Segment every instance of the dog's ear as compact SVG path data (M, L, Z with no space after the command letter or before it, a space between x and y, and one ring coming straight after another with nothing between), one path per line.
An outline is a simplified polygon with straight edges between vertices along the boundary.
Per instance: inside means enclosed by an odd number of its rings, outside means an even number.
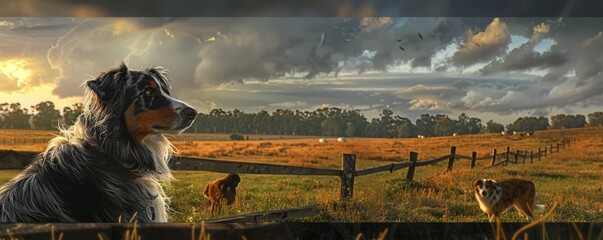
M477 187L482 185L482 180L480 179L476 180L475 180L473 184L473 187Z
M119 83L120 77L128 74L128 68L123 61L119 67L109 72L103 74L96 79L91 80L87 81L87 85L98 97L102 102L108 102L114 98L119 88L117 87Z
M95 80L91 80L87 81L87 85L97 96L102 102L109 102L114 97L115 93L115 89L111 89L110 84L108 84L106 80L102 82L100 80L96 79Z

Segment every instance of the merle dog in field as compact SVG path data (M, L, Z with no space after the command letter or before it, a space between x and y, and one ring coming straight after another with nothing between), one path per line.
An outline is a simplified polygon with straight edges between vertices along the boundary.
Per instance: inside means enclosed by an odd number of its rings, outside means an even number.
M168 200L160 184L173 178L167 164L174 147L163 134L178 134L190 126L196 117L196 111L185 103L170 96L170 86L162 68L151 68L139 71L129 70L123 62L121 66L101 74L97 78L86 82L85 111L69 129L61 129L62 135L51 140L46 150L20 174L0 187L0 222L116 222L120 219L142 222L168 222Z

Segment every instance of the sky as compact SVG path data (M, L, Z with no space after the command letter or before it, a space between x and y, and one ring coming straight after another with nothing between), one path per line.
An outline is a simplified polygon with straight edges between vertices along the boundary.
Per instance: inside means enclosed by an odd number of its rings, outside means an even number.
M18 18L0 18L0 102L19 102L26 107L48 100L55 102L59 109L82 100L85 81L113 68L123 61L132 69L161 66L167 69L172 85L172 94L190 104L203 113L208 113L212 108L239 109L246 112L271 111L281 108L312 110L325 106L361 110L368 118L377 117L382 109L389 108L396 114L415 120L420 114L447 114L454 118L461 113L506 124L522 116L550 116L558 114L586 114L603 109L603 18L435 18L290 17L286 18L249 17L195 18L46 18L22 17Z

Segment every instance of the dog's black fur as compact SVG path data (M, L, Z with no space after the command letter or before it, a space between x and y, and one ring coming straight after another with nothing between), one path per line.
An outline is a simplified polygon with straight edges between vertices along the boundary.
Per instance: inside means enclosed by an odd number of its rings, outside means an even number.
M169 96L169 84L161 68L153 68L140 71L130 71L124 63L119 67L99 75L95 80L88 80L85 98L85 111L69 129L62 129L63 136L58 136L51 140L45 152L34 162L15 178L0 186L0 222L111 222L135 220L139 222L168 222L168 200L164 194L160 183L169 181L173 177L167 164L173 150L171 143L161 134L166 133L172 134L181 132L191 125L196 115L196 111L186 104Z

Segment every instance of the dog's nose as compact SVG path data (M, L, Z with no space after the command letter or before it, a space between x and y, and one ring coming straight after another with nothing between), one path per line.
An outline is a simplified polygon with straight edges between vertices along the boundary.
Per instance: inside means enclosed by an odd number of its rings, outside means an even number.
M483 191L485 192L482 192L482 195L485 196L487 195L487 192Z
M195 109L188 107L182 111L182 113L183 115L190 120L196 119L195 118L197 114L197 111Z

